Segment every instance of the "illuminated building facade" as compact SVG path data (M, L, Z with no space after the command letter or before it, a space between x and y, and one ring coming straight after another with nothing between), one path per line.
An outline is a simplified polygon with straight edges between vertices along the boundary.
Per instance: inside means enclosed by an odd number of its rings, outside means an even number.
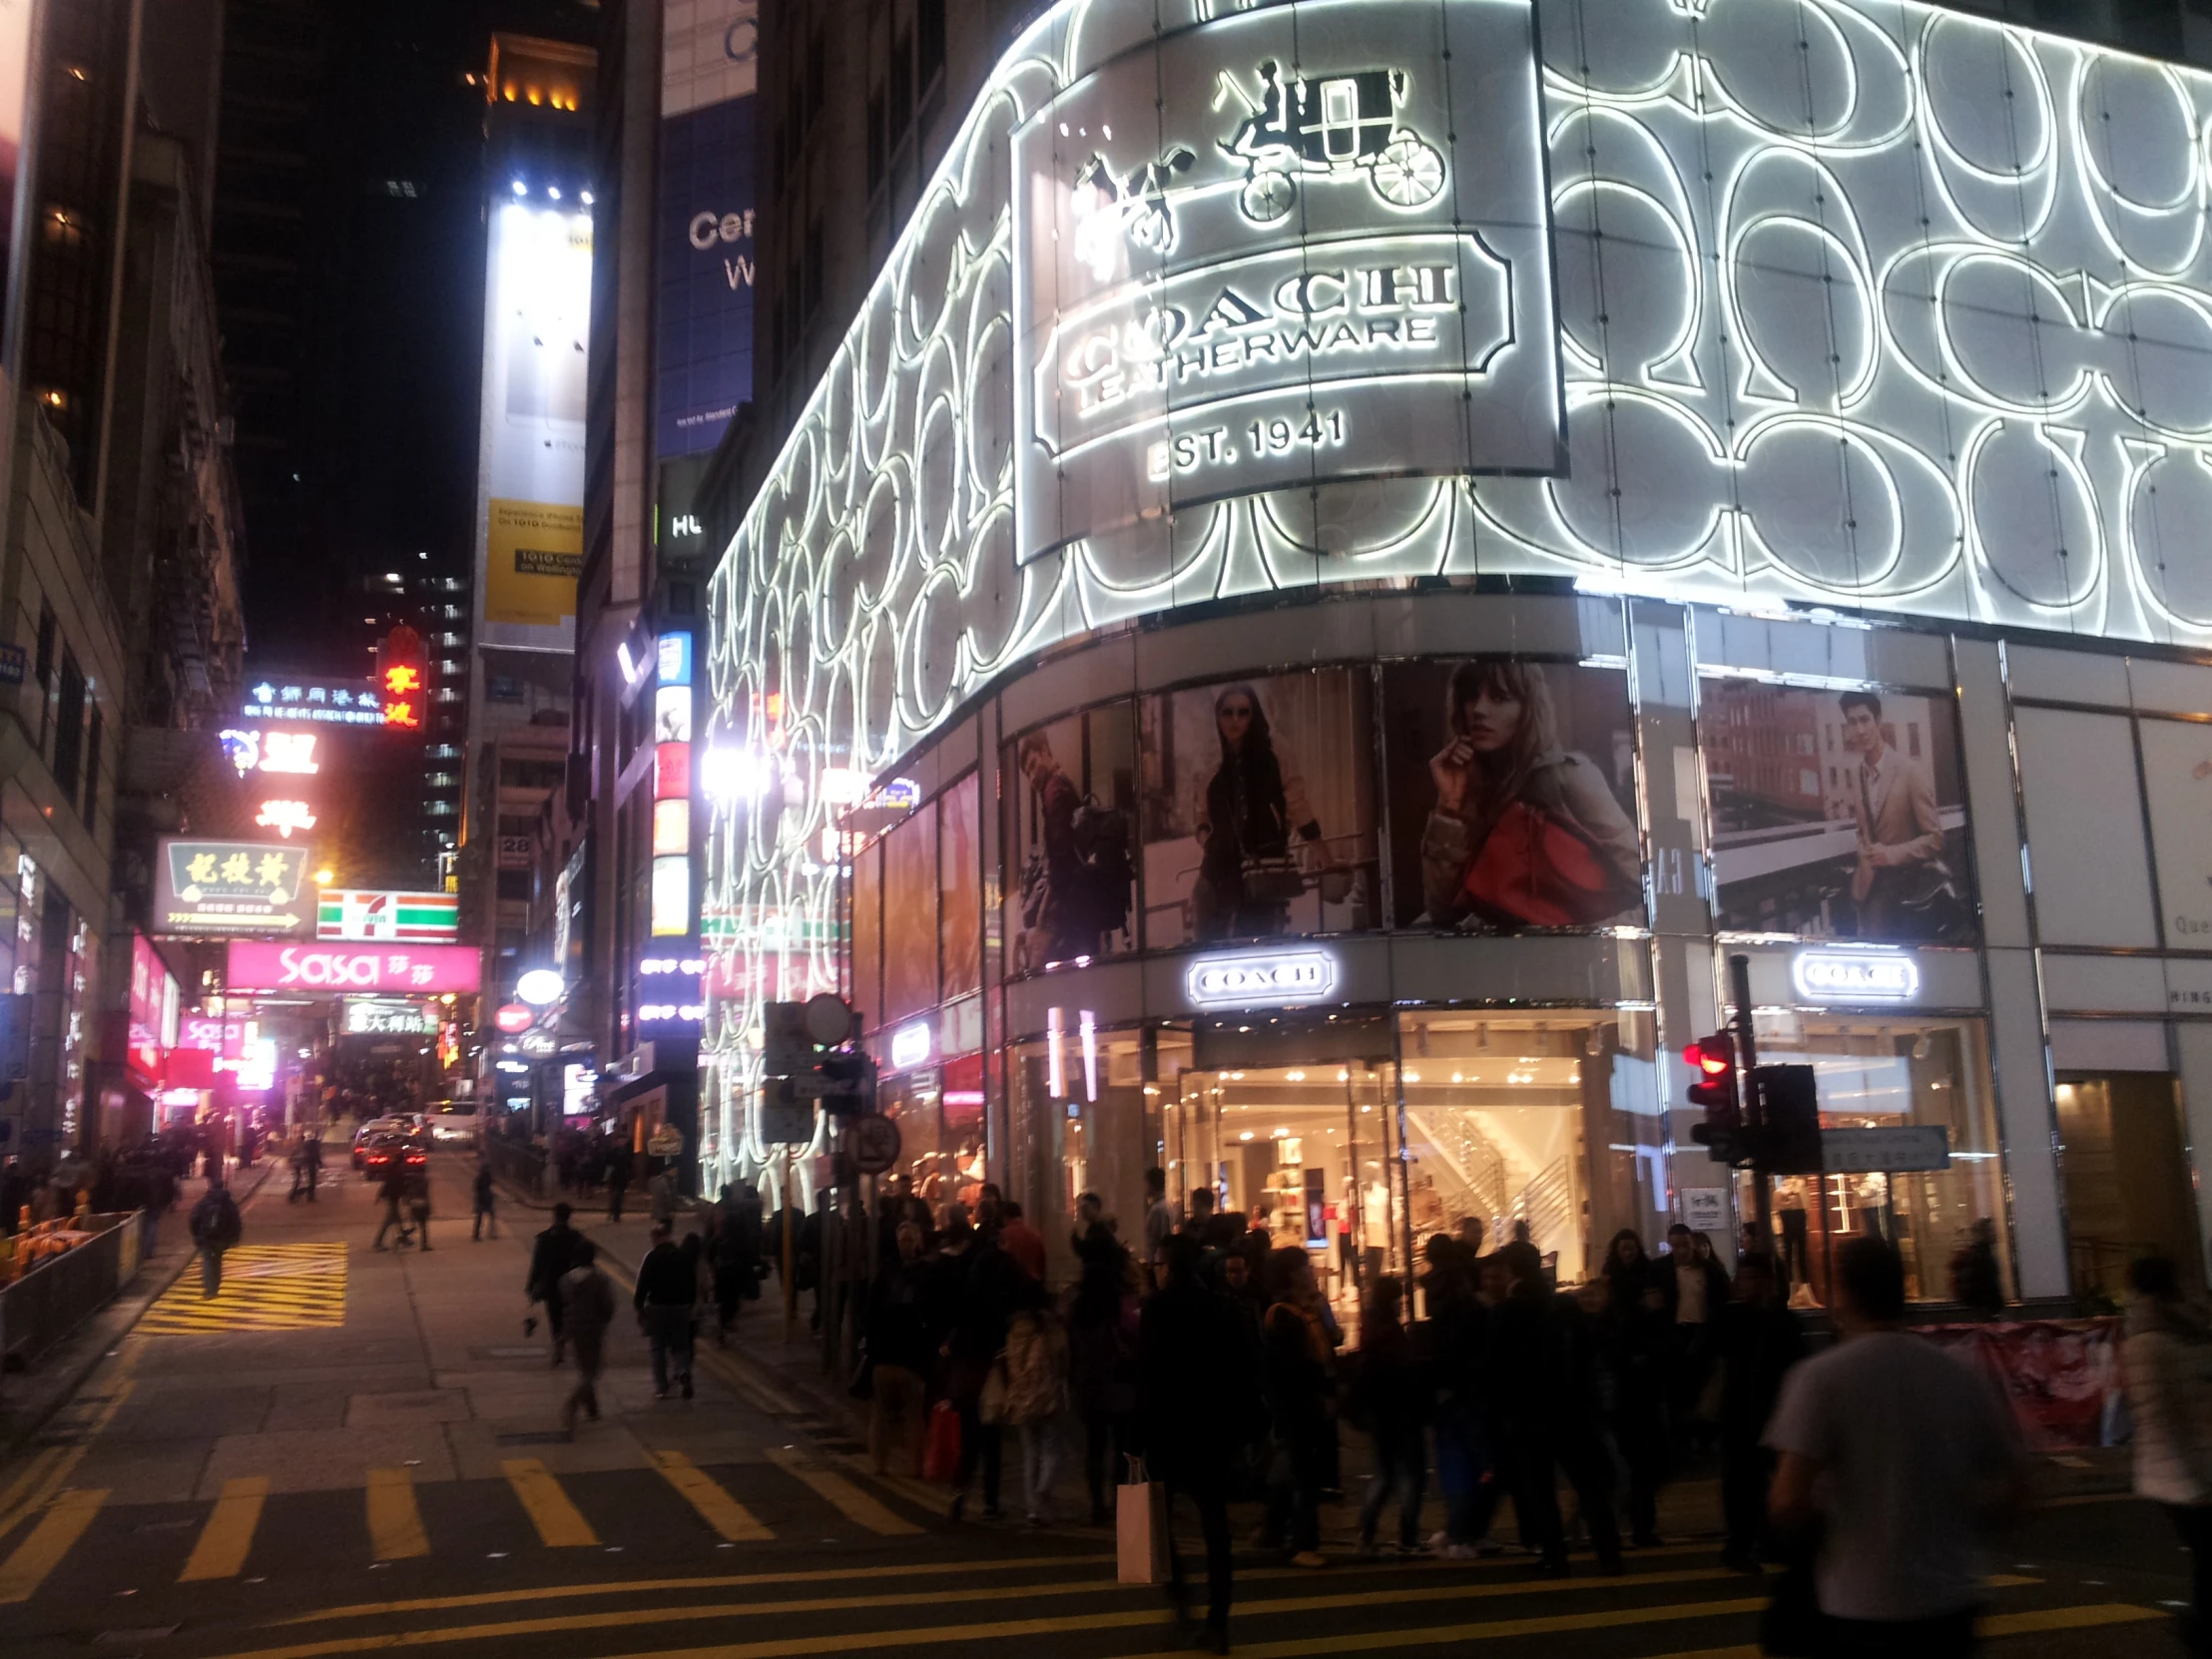
M2212 1143L2212 885L2211 642L2212 261L2205 246L2207 76L1953 11L1883 0L1543 7L1519 0L1066 3L1016 39L975 99L728 544L709 594L708 1090L732 1171L779 1165L753 1111L762 1001L841 988L864 1012L911 1178L940 1199L997 1179L1059 1240L1078 1193L1096 1190L1132 1235L1149 1165L1317 1251L1338 1295L1463 1220L1527 1227L1567 1280L1589 1272L1612 1231L1694 1216L1726 1253L1750 1188L1688 1141L1680 1048L1724 1017L1727 956L1748 955L1763 1056L1816 1067L1832 1173L1777 1184L1778 1248L1822 1300L1829 1240L1873 1227L1901 1244L1920 1301L1947 1298L1951 1257L1978 1229L1995 1237L2009 1294L2031 1302L2102 1288L2146 1244L2203 1261L2195 1147Z

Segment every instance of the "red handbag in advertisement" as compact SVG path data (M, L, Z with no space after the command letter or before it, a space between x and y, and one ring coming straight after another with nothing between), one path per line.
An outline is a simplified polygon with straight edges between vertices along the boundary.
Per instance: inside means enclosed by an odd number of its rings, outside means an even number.
M1463 876L1462 895L1475 911L1495 923L1543 926L1588 926L1608 919L1633 906L1641 894L1578 829L1560 816L1516 801L1502 813Z

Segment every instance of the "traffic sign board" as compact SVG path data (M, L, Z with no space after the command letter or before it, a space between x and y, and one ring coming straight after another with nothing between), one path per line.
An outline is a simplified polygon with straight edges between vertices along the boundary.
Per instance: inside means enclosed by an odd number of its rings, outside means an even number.
M901 1138L895 1119L872 1115L852 1119L845 1136L845 1149L856 1170L863 1174L874 1175L885 1173L897 1164L901 1146Z

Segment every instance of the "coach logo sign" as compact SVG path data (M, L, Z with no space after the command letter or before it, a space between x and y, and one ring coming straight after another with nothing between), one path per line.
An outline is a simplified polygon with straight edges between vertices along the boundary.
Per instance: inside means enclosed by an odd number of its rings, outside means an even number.
M1338 978L1336 958L1325 950L1309 948L1202 957L1192 961L1186 974L1188 1000L1197 1008L1247 1008L1307 1003L1322 1000L1334 992Z
M1905 1002L1913 1000L1920 991L1919 965L1909 956L1887 953L1807 950L1793 959L1793 981L1800 998L1817 1003Z

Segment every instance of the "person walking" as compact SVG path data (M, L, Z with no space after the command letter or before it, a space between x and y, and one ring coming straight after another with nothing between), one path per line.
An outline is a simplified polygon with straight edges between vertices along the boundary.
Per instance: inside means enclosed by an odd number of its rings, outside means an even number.
M681 1194L677 1176L673 1168L664 1166L649 1179L647 1187L650 1220L655 1225L666 1225L673 1232Z
M1319 1508L1324 1480L1324 1438L1330 1431L1327 1371L1316 1349L1308 1322L1297 1307L1286 1300L1269 1308L1264 1329L1264 1387L1275 1444L1263 1538L1271 1546L1287 1550L1292 1565L1317 1569L1329 1565L1319 1549Z
M867 1346L873 1365L868 1443L874 1470L879 1476L887 1471L892 1424L896 1424L906 1441L905 1461L908 1474L920 1478L926 1434L926 1386L934 1353L927 1324L928 1278L933 1266L921 1257L922 1230L909 1220L896 1226L895 1260L880 1273L868 1311Z
M1557 1474L1564 1471L1575 1491L1601 1572L1620 1572L1620 1542L1614 1513L1611 1468L1602 1439L1602 1374L1594 1336L1573 1300L1551 1294L1539 1262L1531 1263L1515 1243L1499 1251L1496 1259L1510 1278L1504 1299L1491 1313L1487 1359L1499 1449L1511 1471L1510 1487L1524 1542L1536 1551L1538 1573L1561 1576L1568 1570L1563 1527L1557 1503Z
M1008 1324L1005 1351L1006 1390L1004 1420L1016 1427L1022 1460L1025 1519L1031 1527L1046 1525L1053 1519L1050 1496L1062 1460L1069 1361L1067 1334L1041 1285L1025 1274L1014 1290L1015 1302Z
M201 1255L204 1300L215 1298L221 1292L224 1254L241 1240L243 1232L242 1216L219 1171L210 1177L206 1192L196 1205L189 1219L190 1234Z
M2133 1486L2137 1495L2163 1508L2192 1559L2193 1585L2188 1644L2197 1654L2212 1651L2212 1630L2204 1623L2212 1603L2212 1337L2187 1311L2173 1261L2150 1256L2131 1263L2128 1275L2131 1297L2126 1313L2122 1359L2127 1396L2134 1415Z
M1419 1515L1427 1476L1425 1429L1430 1391L1401 1316L1404 1290L1396 1277L1384 1276L1376 1282L1372 1299L1361 1320L1360 1371L1352 1389L1351 1414L1356 1425L1366 1426L1374 1440L1375 1466L1360 1522L1360 1552L1376 1553L1380 1520L1394 1491L1400 1494L1398 1547L1400 1555L1420 1554Z
M404 1231L401 1219L401 1207L407 1196L407 1181L399 1160L395 1157L388 1165L378 1184L377 1192L382 1209L378 1227L372 1243L372 1251L386 1251L385 1238L392 1229L399 1228Z
M616 1313L614 1285L596 1263L597 1247L589 1238L577 1237L572 1254L574 1265L560 1278L559 1289L579 1382L566 1399L562 1409L562 1430L573 1437L576 1414L580 1406L592 1421L601 1415L595 1387L603 1369L605 1336Z
M473 1215L472 1242L481 1240L487 1226L493 1239L499 1238L495 1210L495 1191L493 1175L488 1163L480 1163L474 1177L472 1191L472 1209Z
M708 1251L717 1313L717 1342L725 1346L744 1302L760 1298L762 1223L758 1196L749 1190L741 1195L726 1183L717 1207L716 1225Z
M612 1223L622 1222L625 1199L635 1169L635 1156L626 1135L613 1139L607 1147L605 1171L607 1198L607 1220Z
M1131 1288L1128 1254L1102 1230L1085 1238L1081 1276L1068 1312L1071 1397L1084 1434L1084 1464L1092 1525L1109 1524L1114 1518L1107 1499L1107 1489L1118 1485L1122 1459L1140 1449L1136 1429L1138 1301Z
M320 1172L323 1164L323 1149L319 1122L307 1124L303 1132L302 1150L305 1179L305 1197L308 1204L316 1203Z
M1137 1349L1138 1397L1148 1474L1166 1484L1171 1604L1180 1623L1189 1621L1182 1556L1175 1543L1173 1510L1178 1497L1189 1497L1197 1510L1205 1543L1209 1610L1198 1640L1207 1651L1226 1654L1234 1584L1228 1498L1236 1448L1253 1440L1260 1417L1256 1355L1247 1348L1234 1311L1201 1282L1197 1242L1178 1234L1164 1240L1153 1262L1159 1288L1144 1304L1139 1319Z
M1906 1280L1903 1258L1887 1241L1862 1235L1836 1251L1837 1347L1798 1366L1788 1375L1764 1442L1779 1455L1769 1506L1775 1526L1801 1533L1818 1523L1812 1577L1823 1651L1839 1659L1936 1659L1968 1651L1987 1567L1985 1544L1996 1527L2026 1515L2030 1501L2029 1466L2011 1409L1982 1376L1948 1353L1903 1330Z
M1708 1248L1701 1252L1695 1232L1679 1222L1668 1230L1669 1254L1652 1269L1662 1296L1662 1322L1668 1330L1669 1403L1675 1435L1687 1445L1704 1440L1711 1420L1702 1414L1714 1363L1713 1328L1729 1295L1729 1281Z
M559 1368L564 1357L565 1331L563 1278L577 1262L576 1251L583 1238L570 1224L572 1209L566 1202L554 1204L551 1225L536 1236L525 1284L526 1296L544 1307L551 1345L552 1365Z
M1666 1412L1670 1331L1664 1320L1665 1297L1638 1233L1624 1228L1613 1237L1601 1276L1603 1305L1593 1317L1603 1363L1613 1382L1607 1415L1627 1478L1630 1542L1638 1548L1656 1547L1662 1542L1656 1530L1657 1497L1671 1464Z
M637 1269L633 1302L649 1344L656 1399L667 1398L673 1379L684 1399L695 1397L692 1373L694 1309L698 1292L696 1260L674 1244L669 1224L656 1221L651 1228L651 1247Z
M1729 1303L1723 1308L1718 1326L1718 1350L1722 1373L1720 1411L1723 1510L1725 1527L1724 1564L1744 1573L1758 1572L1767 1543L1767 1496L1775 1460L1761 1441L1788 1372L1805 1358L1804 1337L1797 1320L1785 1304L1774 1258L1761 1251L1740 1257Z
M980 1238L968 1253L958 1295L957 1309L945 1342L946 1394L960 1413L962 1441L950 1512L954 1521L963 1518L969 1489L980 1470L984 1519L999 1519L1003 1448L1002 1421L984 1411L984 1395L1006 1343L1009 1320L1014 1307L1020 1270L993 1239Z
M419 1249L428 1254L432 1248L428 1236L428 1222L431 1216L431 1203L427 1169L409 1169L401 1175L401 1202L409 1219L419 1236Z

